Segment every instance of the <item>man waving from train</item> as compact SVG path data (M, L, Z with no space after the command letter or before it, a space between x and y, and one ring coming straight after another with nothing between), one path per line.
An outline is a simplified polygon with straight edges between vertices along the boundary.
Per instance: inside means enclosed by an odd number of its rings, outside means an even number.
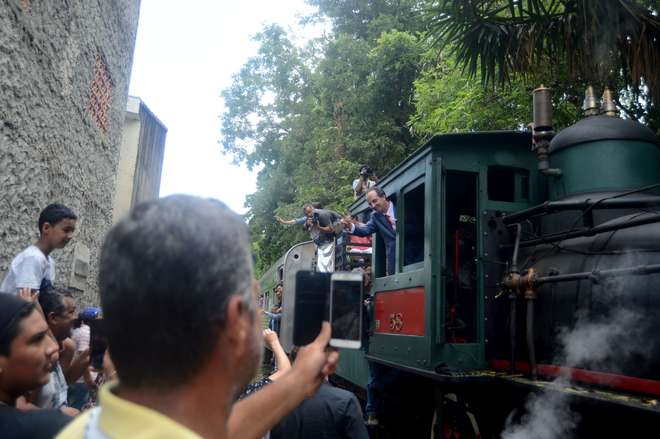
M374 233L378 233L383 240L386 251L386 275L394 275L395 267L396 237L396 213L394 203L388 199L386 193L379 187L375 186L368 191L366 197L368 204L374 212L369 221L363 225L357 223L347 218L342 218L342 223L349 233L359 236L368 236Z

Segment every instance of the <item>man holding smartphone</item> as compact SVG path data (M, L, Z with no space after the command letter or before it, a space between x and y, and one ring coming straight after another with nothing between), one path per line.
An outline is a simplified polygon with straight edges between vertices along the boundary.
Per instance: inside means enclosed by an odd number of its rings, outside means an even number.
M301 349L293 366L274 383L234 404L235 397L253 378L261 361L263 347L262 322L257 311L258 283L254 280L248 231L244 219L216 200L179 195L139 204L107 233L101 253L99 271L99 288L109 349L120 381L106 384L100 390L100 407L79 415L56 439L155 437L201 437L255 439L262 438L283 416L317 391L325 377L336 369L339 353L326 351L331 333L328 323L324 323L316 339ZM139 342L126 334L140 334Z

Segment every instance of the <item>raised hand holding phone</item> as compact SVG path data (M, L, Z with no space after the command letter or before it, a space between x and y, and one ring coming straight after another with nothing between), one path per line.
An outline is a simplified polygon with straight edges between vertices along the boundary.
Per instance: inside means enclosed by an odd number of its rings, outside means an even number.
M362 273L354 272L334 272L331 278L329 317L332 329L330 345L334 347L358 349L361 347L362 303L362 296L363 278Z

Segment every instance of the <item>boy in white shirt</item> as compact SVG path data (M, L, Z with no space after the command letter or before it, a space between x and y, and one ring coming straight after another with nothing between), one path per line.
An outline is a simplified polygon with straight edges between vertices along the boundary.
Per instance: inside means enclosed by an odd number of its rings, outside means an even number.
M55 271L54 262L50 255L53 250L64 248L72 238L75 231L77 218L73 211L64 205L54 203L47 206L40 214L38 224L40 236L36 243L28 247L17 255L12 262L8 271L0 287L0 293L16 294L28 291L34 296L42 287L52 285L55 279Z

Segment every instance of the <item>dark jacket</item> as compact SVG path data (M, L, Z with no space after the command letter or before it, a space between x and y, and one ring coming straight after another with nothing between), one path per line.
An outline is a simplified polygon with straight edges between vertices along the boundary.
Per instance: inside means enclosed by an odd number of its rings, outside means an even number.
M386 250L386 270L388 275L394 274L395 270L396 240L396 232L392 227L387 218L381 212L373 211L371 218L364 226L355 226L353 233L358 236L368 236L377 232L384 242Z
M1 431L0 436L4 439L50 439L60 432L72 418L69 417L56 410L45 409L25 411L18 410L13 407L0 405L0 427Z
M280 421L271 431L271 439L369 439L368 433L364 424L360 407L356 397L348 391L334 387L325 382L315 395L303 401L299 406Z

